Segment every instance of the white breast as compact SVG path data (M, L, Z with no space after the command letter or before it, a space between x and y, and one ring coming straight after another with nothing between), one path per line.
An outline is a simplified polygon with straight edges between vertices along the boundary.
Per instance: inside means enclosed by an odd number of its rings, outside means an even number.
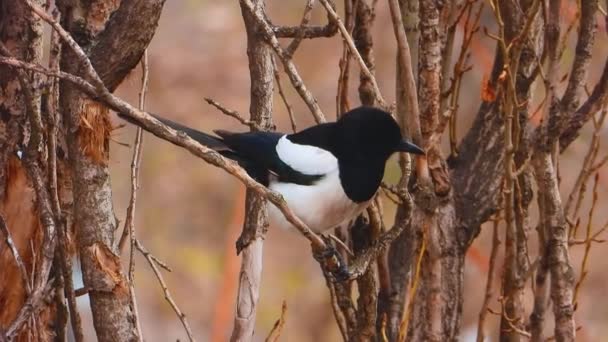
M322 232L339 226L352 220L364 210L368 203L356 203L350 200L345 194L340 182L338 168L329 173L322 179L313 185L300 185L291 183L271 182L269 188L282 194L288 205L295 214L312 230L316 232ZM282 213L273 205L269 203L269 213L272 223L286 229L294 228L284 217Z
M353 219L364 210L368 203L355 203L348 198L343 189L340 182L338 161L332 153L326 150L313 146L297 144L289 140L286 135L279 139L276 149L279 158L293 169L303 174L310 175L324 175L322 179L311 185L301 185L290 183L284 183L271 180L269 187L272 190L282 194L291 210L315 232L322 232L336 227ZM294 228L274 205L270 204L269 211L271 222L283 228Z

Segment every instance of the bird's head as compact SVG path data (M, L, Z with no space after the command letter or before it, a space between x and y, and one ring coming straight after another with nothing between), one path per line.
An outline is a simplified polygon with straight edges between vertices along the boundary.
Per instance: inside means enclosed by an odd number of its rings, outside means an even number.
M362 106L354 109L346 113L337 121L334 139L333 143L334 147L343 159L358 161L369 161L376 160L385 162L394 152L405 152L417 154L424 154L424 151L419 147L403 138L400 128L397 123L390 114L377 108Z

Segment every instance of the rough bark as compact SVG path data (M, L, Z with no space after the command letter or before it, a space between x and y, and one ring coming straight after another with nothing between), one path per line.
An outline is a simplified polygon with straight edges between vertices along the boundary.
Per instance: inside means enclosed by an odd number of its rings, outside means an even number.
M356 341L374 341L376 337L376 330L378 298L378 283L376 277L376 263L368 267L367 271L357 280L357 285L359 296L357 300L356 321L356 328L349 340ZM369 1L361 0L355 2L354 17L353 37L356 48L373 76L375 69L375 65L372 30L375 18L374 9ZM370 246L375 236L379 234L382 227L376 226L374 227L371 220L365 220L360 215L350 230L354 253L358 255L366 248ZM361 70L358 91L361 105L371 106L375 105L374 88L370 78ZM371 205L377 207L377 202ZM378 233L374 234L375 228Z
M569 231L561 201L557 168L553 156L553 151L557 151L563 114L556 91L558 84L559 57L558 52L558 44L560 36L560 18L561 0L552 0L549 2L546 26L546 43L548 60L547 95L548 103L545 107L543 122L536 142L534 154L532 158L539 197L540 223L545 239L543 261L548 267L551 277L550 291L555 319L555 337L557 341L574 341L575 337L574 310L574 272L570 261L568 239ZM576 73L571 76L577 78L582 76ZM576 84L576 88L581 87L580 83ZM583 83L584 78L577 81ZM583 58L579 63L585 63Z
M113 210L111 186L108 166L110 123L107 108L89 99L65 81L61 83L60 105L67 128L67 139L75 202L80 204L74 207L74 218L77 235L77 242L84 282L89 294L95 330L100 341L130 341L139 339L130 307L130 296L114 239L117 224ZM101 0L88 2L62 2L57 4L62 12L62 26L68 30L85 50L108 88L114 89L137 63L151 39L156 27L164 1L127 1L122 3ZM61 70L75 74L82 74L78 57L67 48L63 48L61 60Z
M375 65L373 50L373 40L371 28L373 27L374 15L371 5L365 0L355 1L356 5L353 33L352 34L355 45L361 56L372 74L374 73ZM370 79L362 71L360 74L359 93L359 97L363 105L373 106L375 102L373 87Z
M26 83L19 79L18 71L4 65L0 67L0 214L4 217L9 232L30 274L34 264L40 265L40 252L44 232L38 218L38 211L35 205L36 196L22 161L17 156L17 151L23 151L27 142L29 128L26 115L28 100L39 113L41 101L40 90L33 87L35 81L38 86L41 76L33 73L23 73L27 78ZM30 12L25 3L18 1L7 1L0 4L0 44L11 55L26 62L40 63L42 59L42 24L38 18ZM0 294L0 331L4 331L15 318L26 299L25 285L21 280L20 272L8 248L0 248L2 252L0 256ZM37 335L33 335L38 329L25 329L16 339L20 341L30 338L37 338L43 341L51 339L52 333L51 322L55 316L46 304L38 317L41 328ZM27 100L24 87L28 87L32 98ZM36 1L40 5L44 1ZM1 242L4 246L4 236Z
M418 0L398 1L394 0L389 2L398 49L396 61L397 65L396 88L396 113L400 123L403 134L419 144L422 140L419 125L418 113L419 113L414 69L417 65L419 8ZM398 236L391 246L388 255L388 261L390 274L391 293L380 293L379 301L381 312L387 315L386 335L392 341L398 338L400 325L406 303L407 286L410 281L410 277L415 247L420 246L421 238L420 234L409 225L404 232ZM402 175L398 186L406 191L410 177L412 164L410 156L400 155L400 164ZM407 222L411 212L403 205L399 205L395 217L396 224Z
M542 201L542 219L541 224L547 235L546 243L547 253L547 262L551 276L550 294L555 318L555 337L557 341L575 341L575 334L573 292L575 279L573 269L570 260L568 245L568 228L564 214L560 196L556 170L553 164L550 153L538 152L534 157L533 161L539 193L539 201Z
M479 233L480 225L487 220L497 210L501 195L500 187L503 180L495 175L502 175L504 155L504 118L496 101L482 102L471 127L463 138L458 148L459 153L457 158L448 161L451 169L451 177L455 198L458 223L462 228L458 230L463 244L467 247ZM529 38L523 42L515 80L518 103L525 103L530 96L531 76L536 66L536 56L542 55L541 25L537 15L529 34ZM505 26L504 34L506 43L510 42L523 27L523 14L514 1L498 1L499 7L504 21L510 24ZM493 65L488 82L491 88L496 89L498 78L503 69L504 57L501 49L497 46ZM516 140L521 145L520 150L524 150L525 140L530 138L526 135L527 129L527 107L523 107L519 113L520 135ZM529 150L523 154L518 154L514 157L518 163L523 162L529 154Z
M231 341L248 341L252 340L254 332L261 280L263 248L263 242L268 224L266 200L251 190L247 190L246 199L246 215L242 233L237 242L237 250L242 252L241 270L239 278L238 293L235 318ZM272 58L272 49L258 33L259 26L254 16L245 5L241 4L241 9L247 33L247 53L249 62L250 78L250 105L251 121L255 121L262 130L273 130L272 116L274 79L274 64ZM254 11L264 14L264 0L255 0L254 5Z

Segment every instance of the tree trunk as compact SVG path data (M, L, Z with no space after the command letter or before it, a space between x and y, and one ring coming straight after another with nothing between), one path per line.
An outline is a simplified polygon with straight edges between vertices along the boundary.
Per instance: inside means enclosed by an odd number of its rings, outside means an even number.
M112 203L112 195L108 165L109 151L109 136L112 129L107 108L89 99L66 82L61 82L60 103L67 129L67 141L74 191L74 201L79 204L74 208L74 219L78 238L77 242L84 282L89 294L95 328L99 341L132 341L140 339L137 333L130 305L130 296L115 242L115 233L117 226ZM137 64L155 31L164 1L131 1L119 3L100 0L91 2L72 3L64 2L58 4L62 12L63 25L77 40L80 46L84 48L107 88L113 91L130 70ZM78 57L65 47L61 59L61 70L75 74L82 74Z
M257 307L261 284L263 243L268 225L267 206L265 199L251 190L247 190L245 203L246 207L246 214L242 233L237 242L237 251L242 253L234 327L231 337L231 341L251 341L253 337L256 319ZM250 109L251 121L256 122L262 130L273 130L272 116L274 80L274 65L272 57L272 48L257 34L258 25L254 16L245 5L241 4L241 9L247 33L247 53L249 62L250 78ZM264 0L255 0L254 5L255 12L264 13L265 7Z
M27 143L26 133L29 129L26 116L26 96L23 87L29 87L33 97L33 104L40 109L41 100L39 89L41 75L27 72L28 80L20 80L17 71L7 66L0 65L0 214L4 219L9 232L25 265L29 277L28 281L33 282L34 276L33 271L41 259L40 251L43 239L43 233L35 203L36 196L20 156ZM42 23L22 1L9 0L2 3L0 13L0 44L9 54L21 60L34 63L42 63L43 34ZM4 331L16 316L26 298L26 290L20 271L10 250L5 247L6 237L0 234L2 247L0 257L0 308L0 331ZM39 317L37 326L28 326L16 339L21 342L31 338L47 341L51 339L53 334L52 324L54 312L51 306L45 305ZM45 1L37 0L35 4L42 5Z

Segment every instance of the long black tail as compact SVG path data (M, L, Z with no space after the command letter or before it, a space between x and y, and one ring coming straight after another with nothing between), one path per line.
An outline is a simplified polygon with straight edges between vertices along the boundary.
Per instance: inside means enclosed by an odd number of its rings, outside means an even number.
M203 145L219 152L223 154L230 154L231 151L221 138L205 133L170 120L159 116L154 114L150 114L155 118L164 124L178 131L181 131L185 133L190 137L198 142ZM119 113L118 116L124 120L130 123L143 128L139 122L129 117Z
M233 133L222 131L218 131L217 133L220 137L211 135L172 121L153 114L149 114L164 124L178 131L181 131L187 134L187 135L201 144L216 151L225 157L235 161L248 172L248 174L259 182L266 186L268 185L268 173L266 169L258 167L257 163L253 162L247 158L242 156L237 152L233 150L226 144L221 136L223 135L229 135ZM128 122L145 129L139 122L129 117L118 113L119 117Z

